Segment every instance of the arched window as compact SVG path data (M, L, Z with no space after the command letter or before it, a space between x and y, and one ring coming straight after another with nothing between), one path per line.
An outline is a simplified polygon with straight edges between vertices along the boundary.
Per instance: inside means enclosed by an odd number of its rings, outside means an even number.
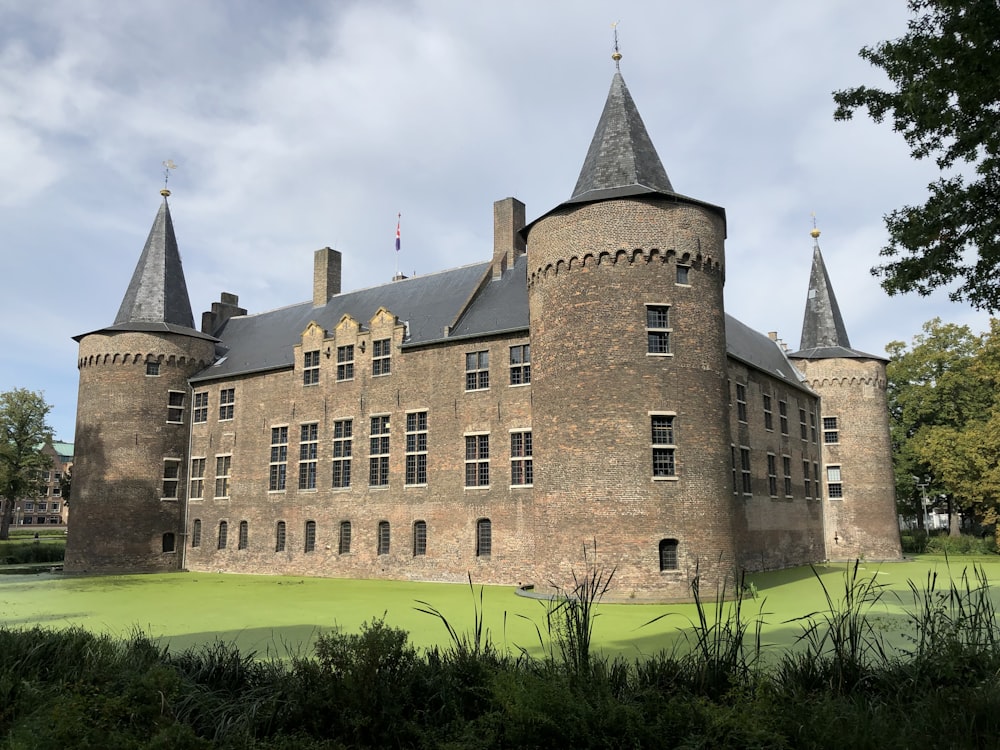
M339 541L338 550L339 554L349 554L351 550L352 527L350 521L341 521L340 526Z
M201 543L202 523L201 519L195 519L193 523L191 542L191 547L199 547Z
M284 521L278 521L276 528L276 544L275 548L276 552L283 552L286 548L286 525Z
M316 522L311 520L306 522L305 529L305 544L304 551L307 553L315 551L316 537Z
M413 526L413 556L421 556L426 554L427 530L426 522L422 520L417 520Z
M226 549L227 545L228 529L228 525L227 521L220 521L218 533L218 549Z
M162 552L167 553L171 553L175 551L175 534L172 532L167 532L162 535Z
M488 519L481 519L477 521L476 552L477 557L487 557L491 556L492 540L491 521Z
M388 521L380 521L378 525L378 532L377 551L379 555L388 555L390 547L390 525Z
M239 523L239 530L238 549L244 550L248 548L248 522L244 520Z
M676 570L679 568L678 561L678 548L679 542L675 539L662 539L659 543L659 565L660 571Z

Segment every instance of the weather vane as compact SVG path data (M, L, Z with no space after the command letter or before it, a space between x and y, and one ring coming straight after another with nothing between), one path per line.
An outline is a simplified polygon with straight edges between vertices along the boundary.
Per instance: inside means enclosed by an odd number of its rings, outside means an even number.
M814 240L817 240L820 235L820 230L818 230L815 211L811 213L812 217L813 228L810 233Z
M171 194L167 187L170 170L176 169L178 167L170 158L162 162L164 169L164 187L161 191L161 195L168 196Z
M622 56L619 50L619 47L617 27L621 21L617 21L611 24L614 35L614 51L612 57L616 66L616 70L620 70L620 60Z

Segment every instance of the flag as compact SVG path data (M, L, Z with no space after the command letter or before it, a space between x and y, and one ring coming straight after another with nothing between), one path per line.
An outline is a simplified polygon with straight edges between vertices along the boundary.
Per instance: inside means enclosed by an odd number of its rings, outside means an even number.
M398 253L400 249L401 240L400 229L400 223L401 215L398 215L397 221L397 225L395 237L395 249Z

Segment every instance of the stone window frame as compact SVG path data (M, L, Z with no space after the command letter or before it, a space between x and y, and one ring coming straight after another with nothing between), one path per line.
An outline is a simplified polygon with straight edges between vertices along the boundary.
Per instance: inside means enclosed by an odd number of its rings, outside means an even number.
M533 437L531 428L513 428L509 430L510 440L511 486L519 488L533 486Z
M530 343L514 345L509 347L509 385L513 387L528 385L531 383L531 362Z
M238 550L247 550L248 548L249 537L248 528L248 521L244 520L241 520L238 528Z
M352 524L350 520L342 520L339 525L338 540L338 555L350 554L351 550L352 534Z
M336 350L337 364L337 369L336 378L337 382L345 382L354 380L355 358L355 348L353 344L339 345Z
M391 338L372 340L372 373L373 377L379 377L391 374Z
M219 395L219 421L231 421L234 419L235 401L235 387L220 388Z
M490 432L484 431L464 432L465 456L464 462L465 468L465 478L464 487L468 490L490 489Z
M416 409L405 411L405 463L404 486L409 487L427 487L428 428L428 409Z
M380 520L377 526L377 555L389 555L391 547L391 526L389 520Z
M784 498L793 498L792 470L791 465L791 456L783 453L782 458L783 484Z
M284 492L287 488L287 467L289 442L288 437L288 424L271 425L271 438L269 459L268 492Z
M823 445L835 445L840 443L839 434L840 430L839 417L830 415L821 417L823 436Z
M332 443L332 459L331 486L335 489L349 489L351 485L351 466L353 450L353 418L334 419L334 425Z
M485 517L477 519L476 526L476 558L490 558L492 555L492 523L490 519Z
M645 323L647 345L646 356L663 357L673 356L671 316L671 305L667 303L645 303L646 318Z
M826 467L827 497L830 499L842 499L844 495L843 492L843 481L841 464L828 464Z
M413 524L413 557L426 556L427 536L427 525L425 520L416 520Z
M217 546L217 550L222 550L227 549L228 543L228 520L220 520L218 527Z
M304 525L304 553L308 554L315 552L316 548L317 525L315 520L307 519Z
M672 481L678 479L676 456L677 446L677 414L673 411L650 411L648 415L650 422L651 458L651 472L653 481Z
M773 408L772 396L766 393L762 395L762 400L765 430L769 431L773 431Z
M665 538L660 540L658 547L659 572L663 573L673 573L680 570L679 561L679 540L672 538Z
M777 459L776 454L767 452L767 469L768 491L770 497L775 499L778 495L777 478Z
M209 405L209 392L207 391L196 391L193 395L193 412L192 423L197 424L206 423Z
M691 286L690 277L691 266L683 263L678 263L676 266L675 285L682 286L688 287Z
M389 473L391 426L391 414L372 414L369 420L369 478L368 487L389 487Z
M489 390L489 349L465 352L465 392Z
M736 382L736 395L737 417L739 423L748 424L747 399L747 384Z
M810 429L811 441L813 444L817 444L817 425L816 414L814 410L810 410L809 416L810 418Z
M182 478L181 466L184 459L169 457L163 459L163 470L161 490L161 499L174 501L180 499L181 476Z
M160 376L160 364L158 361L150 360L145 363L145 375L148 377L156 377Z
M230 488L233 453L227 453L225 454L216 454L215 487L215 493L214 498L219 499L225 499L230 497ZM224 494L219 494L221 489Z
M197 548L201 546L202 528L202 520L197 518L193 520L192 527L191 544L189 545L193 548Z
M787 400L779 400L778 404L779 408L779 415L780 431L783 436L789 436L788 405Z
M806 410L803 408L799 408L800 435L800 439L804 442L808 442L808 425L806 419Z
M277 520L275 528L275 553L286 552L287 542L287 523L283 520Z
M195 456L190 459L189 478L189 499L202 499L204 491L204 479L207 462L207 457L203 456Z
M170 424L183 424L183 420L185 404L185 391L170 389L167 393L168 398L166 423Z
M299 454L298 465L298 491L317 491L317 481L319 442L319 423L314 421L300 424Z
M303 352L303 385L306 386L318 385L320 378L320 349Z

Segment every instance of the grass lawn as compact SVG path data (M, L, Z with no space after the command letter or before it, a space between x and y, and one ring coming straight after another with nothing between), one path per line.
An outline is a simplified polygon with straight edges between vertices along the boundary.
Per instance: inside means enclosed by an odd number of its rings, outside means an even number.
M244 651L281 656L309 652L314 635L335 625L354 632L363 622L384 615L387 623L407 630L418 648L447 643L447 633L440 620L417 611L420 599L440 610L458 632L470 632L480 589L473 595L468 585L189 573L73 578L56 575L0 576L0 625L13 626L80 627L119 635L137 629L167 640L175 650L217 640L233 641ZM939 574L938 590L946 589L949 576L958 579L964 569L981 564L993 586L992 599L1000 605L1000 557L985 558L919 556L903 563L861 564L860 575L875 578L884 595L871 610L871 619L892 642L903 645L906 613L914 608L908 580L923 590L930 570ZM601 604L595 626L594 644L608 655L641 656L671 647L698 617L694 605ZM744 600L744 618L762 618L762 641L767 644L790 646L801 632L801 625L790 620L828 609L822 587L809 567L751 575L758 597ZM513 588L483 587L485 623L495 644L516 651L522 646L537 655L541 653L536 627L545 635L545 604L515 595ZM816 568L835 602L843 598L846 565L824 565Z

